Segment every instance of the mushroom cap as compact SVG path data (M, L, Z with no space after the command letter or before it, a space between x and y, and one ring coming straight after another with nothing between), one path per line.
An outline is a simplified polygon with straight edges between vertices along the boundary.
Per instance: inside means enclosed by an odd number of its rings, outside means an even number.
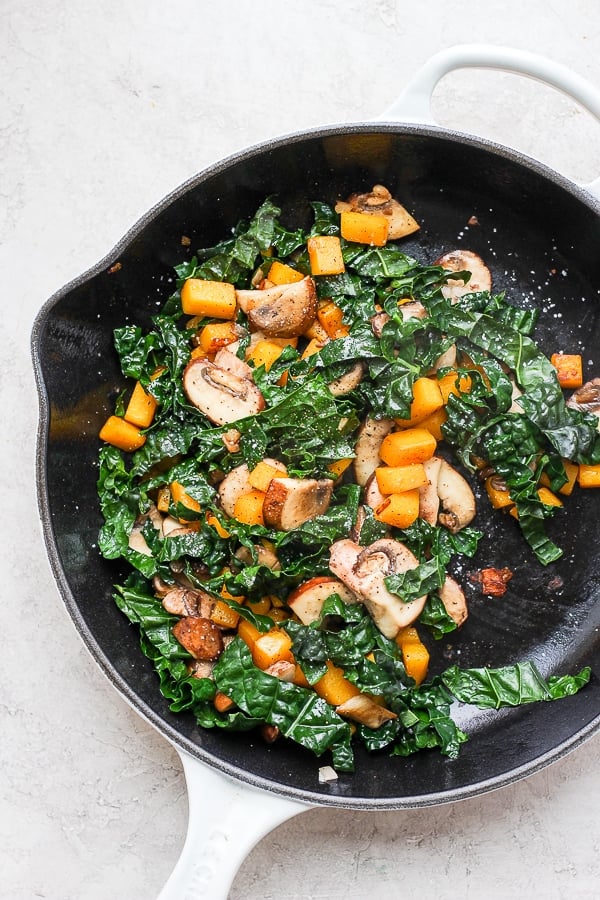
M213 423L221 425L228 424L259 412L266 406L261 392L250 377L239 375L204 358L195 358L188 363L183 374L183 388L188 400L208 417Z

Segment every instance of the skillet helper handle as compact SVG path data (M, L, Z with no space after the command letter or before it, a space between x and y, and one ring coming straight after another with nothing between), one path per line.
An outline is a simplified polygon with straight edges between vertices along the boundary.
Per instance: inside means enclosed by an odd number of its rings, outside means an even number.
M232 883L242 862L259 840L284 821L310 808L308 805L235 781L230 777L210 768L184 752L178 750L183 765L187 786L189 810L188 826L185 842L175 867L157 900L227 900Z
M433 91L440 80L451 71L463 68L489 68L525 76L558 89L577 102L600 121L600 92L586 80L563 65L533 53L508 47L480 44L467 44L449 47L432 56L411 79L394 103L378 117L379 121L400 120L407 123L436 124L431 107ZM592 182L579 185L600 200L600 177Z

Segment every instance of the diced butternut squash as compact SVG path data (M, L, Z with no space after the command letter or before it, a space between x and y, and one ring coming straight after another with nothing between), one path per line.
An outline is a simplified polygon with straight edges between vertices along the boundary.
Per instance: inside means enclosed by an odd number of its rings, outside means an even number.
M558 491L561 494L567 496L571 495L578 478L579 468L578 464L574 463L567 459L563 459L563 464L567 481L562 485ZM550 481L545 471L540 478L540 484L549 487L550 485Z
M227 529L223 527L219 520L214 514L209 511L206 514L206 523L214 529L221 538L225 539L229 537L230 533Z
M386 466L378 467L375 471L378 487L382 494L388 494L401 493L405 491L421 487L428 483L428 478L424 467L422 463L415 463L404 466Z
M401 426L410 426L418 424L423 420L444 406L444 400L437 380L429 377L421 377L416 379L413 385L413 398L410 409L410 415L408 419L396 419L397 424Z
M596 488L600 487L600 464L580 464L577 477L577 481L580 487L585 488Z
M269 281L276 285L294 283L302 280L305 276L301 272L288 265L283 263L278 260L274 260L269 269L268 276Z
M226 695L222 691L217 691L213 700L213 704L218 712L225 713L229 711L235 707L235 703Z
M330 275L343 273L345 270L340 240L336 235L327 235L308 238L307 247L312 275Z
M301 355L301 359L306 359L320 351L328 340L323 341L317 338L312 338L306 346Z
M376 246L384 246L387 242L389 230L389 217L378 214L373 214L351 211L342 211L340 215L340 231L343 238L348 241Z
M270 613L272 605L270 597L267 595L256 600L248 600L248 606L252 611L254 613L258 615L266 615Z
M263 505L265 496L264 492L255 489L238 497L234 506L234 517L238 522L249 525L264 525Z
M415 427L391 433L384 438L379 449L379 454L382 461L391 466L401 466L419 462L424 462L432 457L438 444L430 432L420 427Z
M472 385L472 381L469 375L465 373L461 373L450 371L437 380L438 386L442 395L444 406L448 403L449 396L453 394L466 393L470 391Z
M344 703L352 697L357 696L360 692L356 686L345 677L343 669L337 667L328 659L326 663L327 669L326 673L312 686L315 692L333 706L338 706Z
M215 624L224 629L232 630L236 628L240 619L240 615L227 603L223 600L216 600L210 613L210 618Z
M325 329L317 317L303 333L303 336L310 340L314 339L324 344L330 339Z
M416 521L419 515L419 500L420 494L418 488L399 493L391 494L375 509L374 515L376 519L392 527L403 529L407 528Z
M169 487L165 485L158 490L157 503L157 508L160 512L164 513L168 512L171 500L171 495Z
M208 358L209 354L207 352L202 346L199 345L194 347L191 351L190 355L192 359L203 358Z
M320 305L317 312L317 319L330 339L334 339L347 336L349 332L349 326L343 322L343 312L341 308L330 299Z
M177 481L173 481L170 485L170 491L173 502L183 505L188 509L200 513L201 509L199 502L188 494L183 485Z
M261 460L249 474L248 479L253 488L262 492L266 492L272 479L276 477L285 477L287 474L287 469L283 464L275 466L265 460Z
M189 278L184 283L181 289L181 300L183 313L188 315L224 319L234 319L236 314L236 296L234 284L226 282L213 281L193 278Z
M337 478L339 478L353 462L353 458L346 458L338 460L331 463L327 466L329 472L330 472Z
M255 367L264 366L266 371L269 371L273 364L281 355L284 347L272 340L265 339L256 342L249 350L247 354L247 360L252 361Z
M430 655L426 647L421 641L416 628L412 625L401 628L395 640L402 652L402 656L405 669L408 675L414 679L417 685L422 683L426 676L429 664Z
M146 442L146 437L141 432L139 428L119 416L112 415L106 420L99 433L99 438L104 441L126 452L132 452L140 448Z
M570 389L580 388L583 384L583 371L582 358L580 354L564 354L556 353L551 356L551 362L556 370L559 383L563 388Z
M242 640L246 643L250 650L252 650L257 640L265 632L262 632L248 620L242 617L241 617L238 624L237 633Z
M292 644L292 640L285 630L274 628L258 637L254 643L251 651L254 664L262 670L266 669L271 665L282 660L294 662L294 658L291 651Z
M236 331L234 323L229 320L224 322L212 322L205 325L201 330L199 336L199 346L204 350L207 355L215 354L222 348L227 346L238 340L239 336Z
M515 505L508 490L500 484L494 476L490 476L485 481L485 488L493 508L498 509L506 508Z
M548 506L560 507L563 506L563 502L548 488L543 486L538 489L538 496L542 503Z
M147 392L139 381L137 381L124 414L124 417L126 421L140 428L148 428L153 420L157 406L157 401L151 394Z
M419 427L429 431L438 442L444 439L441 427L447 419L448 414L446 410L443 406L441 409L437 410L419 423Z

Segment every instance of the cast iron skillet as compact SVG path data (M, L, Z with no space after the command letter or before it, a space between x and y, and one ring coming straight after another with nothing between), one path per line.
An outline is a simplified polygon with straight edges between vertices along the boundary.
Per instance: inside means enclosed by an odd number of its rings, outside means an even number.
M251 215L266 195L276 195L290 227L308 223L310 199L330 201L383 182L418 217L422 230L403 244L405 250L428 262L459 243L481 254L491 267L496 291L505 289L514 302L543 307L537 338L544 351L582 351L589 377L600 374L600 202L591 193L545 167L495 144L433 126L382 122L319 129L282 138L242 152L197 175L152 209L102 262L47 300L33 328L33 355L40 396L38 455L39 503L51 565L65 603L84 642L117 690L178 749L184 762L190 793L190 831L182 860L162 896L176 897L185 885L189 897L211 885L211 897L225 896L236 867L255 841L278 822L312 804L376 810L431 805L468 797L509 783L553 761L597 731L600 724L600 557L591 552L598 521L598 498L594 491L577 492L550 531L564 549L564 558L548 569L535 562L510 518L491 513L482 499L476 524L486 532L477 560L464 567L460 577L469 595L470 617L465 627L443 643L443 665L499 665L531 658L544 674L574 672L589 664L595 673L589 685L572 699L492 714L458 709L458 722L472 736L455 762L431 752L401 761L358 753L355 773L326 786L318 784L318 761L295 747L197 729L191 717L172 714L160 694L155 672L139 651L137 634L111 601L112 585L124 578L123 566L102 560L95 542L101 522L96 495L98 432L123 384L112 345L113 328L125 322L146 322L173 289L172 266L185 257L181 236L190 237L192 249L217 243L240 218ZM600 118L600 97L566 71L531 56L497 48L466 47L435 56L392 112L406 110L405 119L428 117L425 103L441 75L453 68L473 65L503 68L546 80L571 94ZM501 603L481 596L470 577L480 565L510 566L515 574ZM215 834L231 829L236 819L237 852L224 867Z

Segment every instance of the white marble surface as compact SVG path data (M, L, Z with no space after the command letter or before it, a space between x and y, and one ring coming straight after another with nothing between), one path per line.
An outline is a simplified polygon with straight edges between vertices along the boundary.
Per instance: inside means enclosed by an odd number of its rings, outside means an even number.
M0 5L0 224L2 289L0 397L4 423L1 551L3 559L0 758L0 897L10 900L153 899L168 876L182 846L187 814L186 792L177 753L121 701L88 656L66 612L50 573L38 524L34 480L37 403L29 356L29 333L35 314L50 294L101 258L145 210L192 174L222 156L270 136L328 122L366 119L387 108L412 71L438 49L467 40L506 44L548 55L600 86L600 14L597 0L475 0L411 3L388 0L310 0L218 2L147 0L4 0ZM451 900L532 896L553 900L586 900L600 893L599 741L597 737L551 767L499 792L436 809L361 814L330 809L311 810L285 823L260 842L243 863L231 890L231 900L389 898L414 895ZM447 79L435 94L440 122L477 130L539 157L573 178L586 181L600 174L600 146L598 125L557 93L507 76L460 74Z

